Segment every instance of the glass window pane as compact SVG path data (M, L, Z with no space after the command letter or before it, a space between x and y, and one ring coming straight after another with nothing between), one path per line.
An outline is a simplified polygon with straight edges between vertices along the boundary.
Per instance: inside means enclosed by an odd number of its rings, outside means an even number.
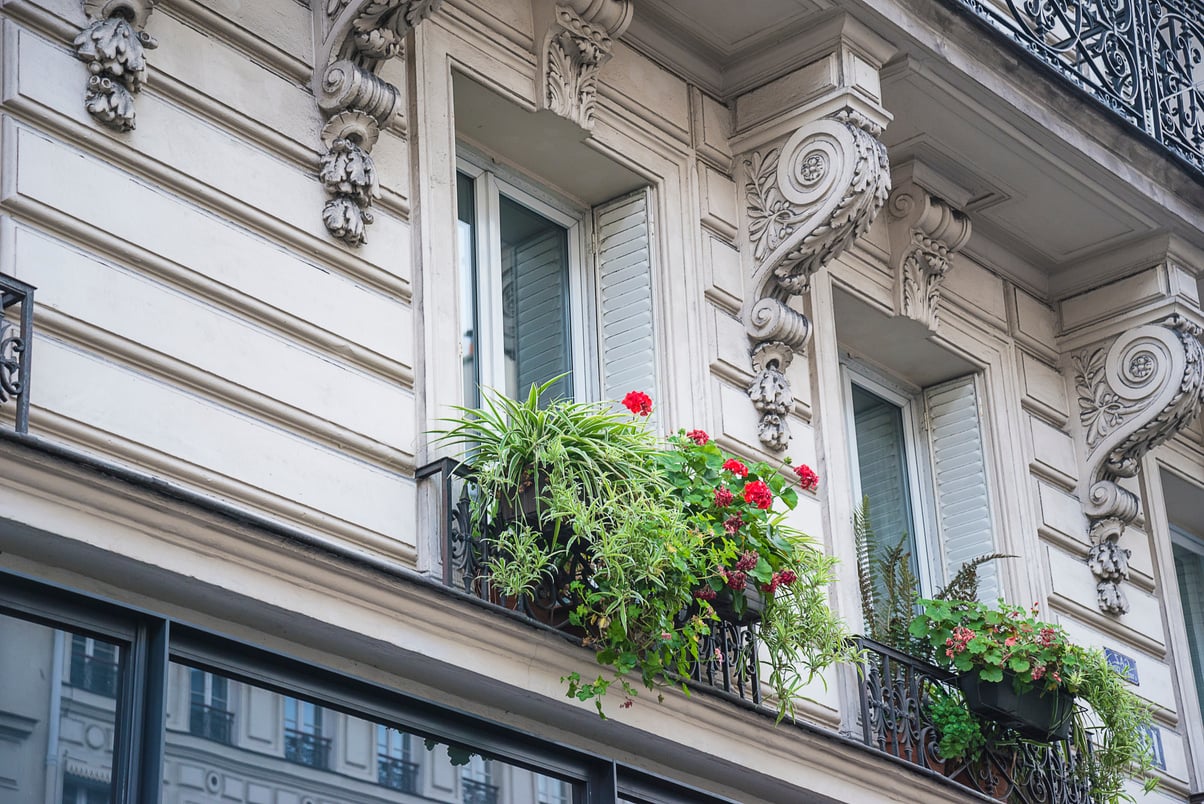
M0 777L8 777L0 789L0 804L28 804L32 802L69 802L73 804L108 804L113 798L113 760L124 653L116 643L55 629L0 614L0 722L5 725L6 738L0 741Z
M459 315L462 331L461 340L462 381L465 407L477 407L479 403L479 379L477 323L477 303L478 295L476 250L477 240L474 182L469 176L457 173L457 204L458 208L457 235L460 292Z
M435 799L450 804L569 804L580 799L579 785L545 776L478 753L408 734L401 730L306 701L173 662L170 666L164 765L164 804L209 800L282 801L314 800L410 802ZM227 702L220 710L215 702L199 712L190 700L196 673L206 677L208 689L225 688ZM544 790L565 796L540 799Z
M1179 591L1181 598L1197 696L1204 712L1204 546L1194 549L1198 545L1175 539L1173 543L1173 554Z
M507 394L512 397L525 397L532 384L540 384L570 371L571 361L569 341L569 271L566 229L504 196L500 200L503 326ZM551 388L547 398L570 397L572 393L571 377L565 376Z
M906 457L903 412L900 407L854 384L852 392L859 478L862 494L869 497L870 520L877 543L870 546L876 553L884 547L895 547L905 536L914 574L917 568L911 496Z

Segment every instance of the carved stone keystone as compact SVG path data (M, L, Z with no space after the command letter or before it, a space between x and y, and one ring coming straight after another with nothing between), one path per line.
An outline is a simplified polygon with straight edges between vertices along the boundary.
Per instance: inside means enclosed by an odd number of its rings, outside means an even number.
M544 88L542 103L544 107L588 130L593 128L599 71L612 56L613 40L622 34L630 24L634 10L633 0L563 0L554 4L541 56Z
M890 195L887 208L890 219L891 262L895 275L895 315L913 319L933 331L937 330L939 304L941 288L950 265L949 258L960 250L970 239L971 225L967 217L917 183L909 180L895 188Z
M1127 579L1130 550L1118 544L1126 526L1134 521L1140 509L1138 497L1119 484L1120 479L1135 477L1146 454L1190 424L1204 406L1204 350L1200 343L1201 329L1177 314L1161 322L1132 328L1113 340L1111 344L1083 351L1072 358L1079 405L1081 432L1089 460L1078 494L1088 519L1091 544L1087 563L1097 580L1098 606L1110 615L1127 613L1129 605L1121 585Z
M85 94L85 108L100 123L121 132L134 129L136 116L133 96L140 92L146 81L145 51L156 48L159 43L143 29L158 0L85 0L83 7L90 22L73 41L78 58L87 62L90 76Z
M323 208L323 222L332 235L353 247L365 242L366 226L373 221L372 202L380 196L377 175L371 152L382 130L395 118L400 104L400 91L375 73L385 60L401 55L407 33L439 8L443 0L326 0L327 27L323 48L325 69L315 76L319 83L314 87L317 102L327 120L320 135L326 150L321 158L319 176L330 198Z

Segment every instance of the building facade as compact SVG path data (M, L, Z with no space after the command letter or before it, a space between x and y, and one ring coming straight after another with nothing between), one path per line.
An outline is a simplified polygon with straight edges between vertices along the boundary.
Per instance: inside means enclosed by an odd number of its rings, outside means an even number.
M941 772L883 737L882 696L848 667L832 668L798 705L798 722L775 723L756 677L727 666L699 666L688 696L674 689L598 714L564 694L563 676L597 668L588 646L479 593L452 452L433 435L457 407L478 405L482 387L513 395L558 376L555 392L583 400L616 400L635 388L654 397L656 429L701 428L740 457L809 464L821 475L792 518L842 562L830 606L860 625L853 513L868 496L878 532L905 537L922 590L935 590L969 557L1000 551L982 578L984 595L1038 606L1079 640L1105 649L1154 709L1155 802L1204 801L1204 310L1204 11L1196 1L757 0L6 0L0 21L0 804L148 802L549 804L691 802L1083 801L1058 757L1039 753L1002 772L1005 785Z

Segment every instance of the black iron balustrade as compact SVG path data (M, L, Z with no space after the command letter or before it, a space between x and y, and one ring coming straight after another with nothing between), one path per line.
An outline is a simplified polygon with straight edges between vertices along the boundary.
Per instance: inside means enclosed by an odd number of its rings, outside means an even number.
M417 794L417 784L419 765L416 763L383 754L378 754L378 783L383 786L396 791L412 794Z
M535 621L581 636L581 631L570 625L568 617L574 598L570 585L575 581L588 583L588 560L579 552L538 585L533 594L519 599L503 597L491 583L488 569L492 546L488 537L492 523L473 521L472 504L476 490L469 467L452 459L442 459L417 471L418 479L431 479L438 483L443 532L443 580L445 584L498 606L519 612ZM739 626L725 622L715 622L699 649L699 661L692 664L690 680L697 684L713 688L756 704L761 704L758 653L757 624Z
M34 287L7 276L0 274L0 406L15 399L15 430L22 433L28 432L29 393L31 370L31 353L33 329Z
M977 0L945 0L968 11L1131 124L1139 128L1199 172L1204 174L1204 7L1196 0Z
M497 804L499 797L499 786L475 780L466 776L462 778L463 804Z
M70 662L69 679L70 685L110 698L117 698L119 674L119 666L117 662L87 655L73 651Z
M285 759L297 764L324 770L329 769L329 756L332 742L330 738L325 738L314 734L293 729L285 728Z
M876 642L861 638L858 645L866 651L867 660L859 685L860 690L862 737L865 743L900 760L942 774L971 789L1013 804L1091 804L1094 800L1081 768L1083 759L1071 741L1042 744L1023 740L1006 730L987 735L987 745L979 758L946 762L938 752L939 736L927 708L934 694L957 690L954 674Z
M192 701L190 708L189 731L192 735L230 746L232 739L233 713L222 709Z

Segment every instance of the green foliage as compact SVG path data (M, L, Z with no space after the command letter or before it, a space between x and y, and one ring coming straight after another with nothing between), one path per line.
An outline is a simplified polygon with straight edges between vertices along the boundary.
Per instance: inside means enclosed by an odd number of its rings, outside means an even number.
M904 533L894 546L882 546L874 555L873 548L878 542L870 518L870 500L866 495L854 515L855 544L858 557L858 576L866 636L880 643L921 658L928 656L924 642L913 639L908 632L919 596L919 583L911 569L911 555L907 549L908 537Z
M603 715L602 698L618 682L629 706L639 689L682 683L696 662L759 662L756 656L699 656L699 646L718 620L710 599L730 597L738 614L744 610L743 586L761 590L766 597L761 632L770 683L778 697L779 717L792 713L793 698L817 671L839 659L856 659L844 625L827 606L827 586L833 579L834 560L824 555L809 538L786 524L785 513L797 504L796 476L760 463L744 466L696 431L692 439L683 432L660 444L642 424L603 405L557 400L542 404L550 383L532 389L522 402L487 393L482 410L463 410L441 437L462 448L481 492L473 503L476 523L497 522L499 513L520 510L523 496L533 488L537 502L533 518L514 517L489 535L492 556L488 564L494 586L509 598L529 594L546 576L570 566L570 556L582 556L589 570L568 581L572 602L568 617L610 672L589 680L574 672L564 678L569 696L594 703Z
M987 743L979 719L967 709L964 698L959 690L932 684L926 688L925 703L930 718L936 730L939 740L937 747L942 759L950 761L978 760Z

